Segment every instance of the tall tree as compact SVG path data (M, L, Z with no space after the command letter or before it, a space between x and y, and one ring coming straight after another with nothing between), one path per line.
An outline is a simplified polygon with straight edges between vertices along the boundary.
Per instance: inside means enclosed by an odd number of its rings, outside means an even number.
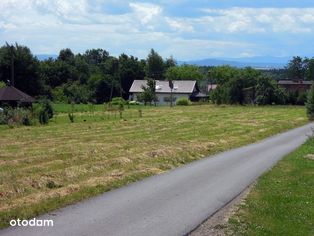
M147 73L148 77L152 78L156 80L161 80L163 79L164 67L164 63L162 58L158 53L153 50L152 48L147 58Z
M306 59L307 67L306 65L306 70L305 74L306 80L309 80L314 81L314 58L310 58L312 59Z
M304 80L306 68L306 64L302 58L298 56L297 57L293 57L291 61L288 64L286 68L287 69L287 73L290 79L299 80Z
M166 71L165 76L167 80L196 80L198 81L202 79L203 77L202 73L199 71L198 67L191 65L183 65L181 66L171 67Z
M33 56L29 48L16 44L13 46L8 45L0 47L0 81L5 81L10 80L12 72L11 69L11 54L13 49L14 57L14 69L15 87L31 95L35 96L41 94L43 90L43 84L40 79L38 71L39 71L39 62L36 57Z
M144 79L145 73L144 68L145 70L145 68L138 59L132 56L130 56L130 57L125 54L121 54L119 57L119 72L118 72L121 83L122 91L122 96L126 101L129 97L129 90L132 84L135 79L140 80Z

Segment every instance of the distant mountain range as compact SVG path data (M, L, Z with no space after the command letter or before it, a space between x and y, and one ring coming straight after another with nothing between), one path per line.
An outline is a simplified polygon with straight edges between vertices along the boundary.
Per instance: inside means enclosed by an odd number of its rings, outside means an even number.
M276 68L284 68L287 64L291 58L289 57L266 57L268 56L262 57L263 56L259 57L255 57L235 58L211 58L199 60L189 61L181 61L177 63L180 64L187 64L201 66L215 66L228 65L241 68L250 66L250 67L263 69L263 68L267 69Z
M179 66L180 65L185 64L201 66L215 66L228 65L241 68L250 66L250 67L262 69L269 69L276 68L274 69L284 68L291 59L291 57L279 57L265 56L261 56L259 57L254 57L232 58L210 58L198 60L184 61L178 61ZM59 56L52 54L39 54L35 56L40 60L46 60L50 58L56 59Z
M46 60L50 58L56 59L58 56L59 55L49 54L37 54L39 55L35 55L38 59L38 60L42 61Z

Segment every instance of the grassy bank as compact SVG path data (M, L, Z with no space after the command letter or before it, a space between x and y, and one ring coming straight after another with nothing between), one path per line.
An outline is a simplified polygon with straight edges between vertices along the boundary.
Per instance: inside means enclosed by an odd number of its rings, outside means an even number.
M56 119L47 126L22 127L12 129L6 128L0 129L0 227L6 227L11 218L26 218L31 217L135 181L151 175L158 174L181 165L201 158L205 155L212 154L257 141L274 134L307 123L304 107L261 107L239 106L221 106L205 105L201 106L177 107L171 109L167 107L148 108L143 110L143 117L138 117L136 109L127 110L123 119L110 119L102 111L96 111L92 114L76 113L76 123L70 123L67 118L67 114L59 114Z
M278 235L293 236L298 235L307 236L314 235L314 143L314 138L312 138L298 150L286 157L268 173L261 177L257 184L249 195L247 199L238 212L229 220L234 231L233 235Z

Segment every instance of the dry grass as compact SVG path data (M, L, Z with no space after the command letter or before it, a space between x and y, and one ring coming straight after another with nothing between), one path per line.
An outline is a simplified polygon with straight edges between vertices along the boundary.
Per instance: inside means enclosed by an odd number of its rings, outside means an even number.
M76 114L77 123L71 124L62 118L63 114L48 126L24 127L12 129L0 127L0 227L8 225L8 219L15 218L30 217L132 182L151 175L157 174L208 155L253 142L274 134L307 123L304 108L300 107L243 107L229 106L219 107L211 105L203 106L177 107L171 109L167 107L144 109L142 119L135 116L121 120L108 120L102 119L103 112L97 112L87 122L83 122L84 114Z

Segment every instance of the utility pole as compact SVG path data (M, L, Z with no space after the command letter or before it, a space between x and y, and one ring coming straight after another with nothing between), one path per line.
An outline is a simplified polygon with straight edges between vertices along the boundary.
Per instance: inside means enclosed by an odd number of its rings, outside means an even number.
M173 107L173 91L174 85L172 80L169 80L169 86L171 91L170 96L170 107Z

